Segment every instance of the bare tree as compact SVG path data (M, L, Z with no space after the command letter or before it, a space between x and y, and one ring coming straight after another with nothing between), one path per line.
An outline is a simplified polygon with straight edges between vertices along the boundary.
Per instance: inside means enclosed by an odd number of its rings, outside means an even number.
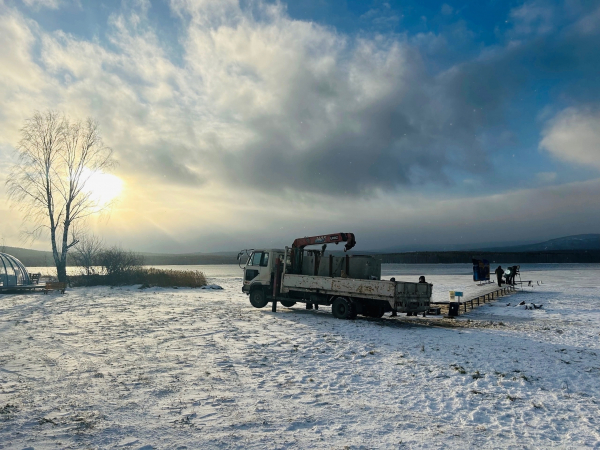
M103 250L103 241L98 236L92 235L85 235L85 234L80 237L78 242L74 247L74 251L72 254L72 258L75 264L83 269L84 273L89 276L95 273L94 266L99 265L99 257Z
M123 281L126 275L136 270L139 270L143 264L143 257L136 253L130 251L126 251L119 247L116 246L109 249L106 249L101 252L99 256L99 262L107 276L112 279L113 282Z
M38 236L45 230L49 231L53 255L59 281L66 282L66 265L68 251L77 244L77 224L90 215L100 212L106 205L100 205L86 185L95 174L109 170L115 164L111 149L104 146L95 121L89 118L84 122L72 122L65 116L53 111L43 113L35 112L32 118L28 119L21 131L21 139L17 147L19 159L12 169L6 182L10 200L24 212L24 219L35 223L34 229L27 232L32 236Z

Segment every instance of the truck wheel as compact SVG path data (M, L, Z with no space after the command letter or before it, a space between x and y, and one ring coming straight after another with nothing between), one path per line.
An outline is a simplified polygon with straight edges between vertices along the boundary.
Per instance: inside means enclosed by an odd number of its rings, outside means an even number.
M295 305L297 303L293 301L280 301L280 302L284 307L288 307L289 308Z
M356 317L356 309L354 303L350 300L346 298L342 297L337 297L334 301L332 305L332 312L334 316L339 319L346 319L351 320Z
M268 303L267 299L266 299L264 291L261 289L254 289L250 294L250 303L256 308L261 308L265 307Z

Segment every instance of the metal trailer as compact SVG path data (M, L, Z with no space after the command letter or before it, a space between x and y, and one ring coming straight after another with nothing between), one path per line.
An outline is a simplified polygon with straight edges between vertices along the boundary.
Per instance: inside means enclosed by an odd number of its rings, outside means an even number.
M277 301L289 308L298 302L306 304L308 308L324 305L331 306L333 315L341 319L353 319L359 314L370 317L380 317L386 312L393 311L412 314L425 313L429 310L433 285L427 283L420 283L380 280L381 264L373 264L366 259L361 264L368 266L368 270L358 270L360 276L369 278L354 278L352 272L351 256L339 257L329 256L329 273L333 276L323 276L318 263L321 258L304 259L305 264L299 270L308 273L289 273L293 266L293 253L299 250L287 247L284 249L262 249L249 251L248 262L244 268L244 278L242 291L248 294L252 305L260 309L272 301L274 310ZM335 259L345 261L345 269L334 273ZM311 261L312 266L306 264L307 259ZM357 258L375 258L361 256Z

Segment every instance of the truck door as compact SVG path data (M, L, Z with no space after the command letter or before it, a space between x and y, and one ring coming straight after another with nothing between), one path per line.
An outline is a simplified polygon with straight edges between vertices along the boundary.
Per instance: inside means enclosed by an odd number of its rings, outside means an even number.
M258 278L264 271L267 278L267 282L269 274L266 274L268 270L269 252L259 251L254 251L251 255L246 266L244 280L247 281L251 281Z

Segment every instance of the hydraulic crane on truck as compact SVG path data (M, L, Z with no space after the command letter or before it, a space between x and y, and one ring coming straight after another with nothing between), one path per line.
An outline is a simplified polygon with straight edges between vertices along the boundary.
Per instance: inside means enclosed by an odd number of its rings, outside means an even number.
M291 273L301 273L302 268L303 250L306 246L323 244L323 248L322 252L324 253L327 244L332 243L338 244L341 242L346 242L344 249L344 253L351 249L357 244L353 233L334 233L332 234L322 235L295 239L291 247L291 256L292 268Z

